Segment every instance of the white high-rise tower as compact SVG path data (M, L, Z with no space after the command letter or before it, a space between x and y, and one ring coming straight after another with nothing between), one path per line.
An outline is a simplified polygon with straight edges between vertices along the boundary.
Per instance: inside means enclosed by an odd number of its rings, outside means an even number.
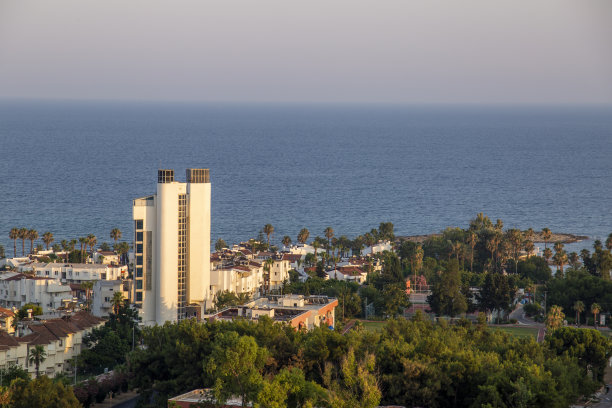
M209 169L187 169L187 183L174 181L174 170L158 170L157 194L133 200L133 217L135 225L134 246L135 260L134 264L135 302L140 308L140 314L145 324L162 324L167 321L177 321L187 317L188 310L205 307L206 302L212 299L210 292L210 235L211 213L211 189Z

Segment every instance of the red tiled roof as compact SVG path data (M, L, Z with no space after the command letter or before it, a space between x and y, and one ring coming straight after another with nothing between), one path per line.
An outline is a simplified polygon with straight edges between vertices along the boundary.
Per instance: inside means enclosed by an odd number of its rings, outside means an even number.
M0 315L11 317L13 317L15 314L12 310L0 307Z
M302 255L298 254L284 254L282 258L282 260L287 260L293 263L301 259L302 257Z

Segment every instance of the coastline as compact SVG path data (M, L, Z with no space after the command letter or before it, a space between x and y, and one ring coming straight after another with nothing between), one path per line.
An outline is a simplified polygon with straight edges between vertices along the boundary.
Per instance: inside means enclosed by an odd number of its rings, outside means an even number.
M589 236L579 235L567 233L553 233L550 239L548 242L553 244L559 242L565 244L580 242L591 238ZM396 241L406 241L418 243L422 243L426 240L431 237L438 237L442 235L441 233L433 233L431 234L420 235L400 236L396 236ZM534 232L534 236L533 243L544 243L545 241L542 237L541 232Z

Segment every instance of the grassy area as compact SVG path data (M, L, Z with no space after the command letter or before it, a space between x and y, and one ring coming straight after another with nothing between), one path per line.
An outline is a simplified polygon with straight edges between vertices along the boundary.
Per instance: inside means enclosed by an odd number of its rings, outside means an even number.
M372 331L380 331L386 322L384 321L360 321L362 325L363 325L365 330Z
M514 336L521 337L531 337L535 339L537 338L538 330L537 328L521 327L512 327L494 326L489 329L504 331Z

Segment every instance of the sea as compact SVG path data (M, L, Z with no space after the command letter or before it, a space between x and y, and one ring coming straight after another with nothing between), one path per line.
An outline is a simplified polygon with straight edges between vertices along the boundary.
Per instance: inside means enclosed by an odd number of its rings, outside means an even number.
M277 245L285 234L295 240L299 229L307 227L313 239L331 225L337 236L355 237L377 227L382 222L393 222L396 235L428 234L450 227L466 227L479 211L504 222L505 228L535 228L589 236L591 240L578 244L590 246L593 239L605 239L612 231L612 106L446 106L330 104L243 104L0 100L0 242L10 256L14 246L7 236L12 226L53 232L56 241L94 234L100 242L111 242L109 231L117 226L123 233L122 240L130 241L133 232L131 199L155 193L158 168L174 169L177 180L183 181L187 167L210 168L212 187L212 242L221 237L230 244L256 237L266 223L275 226L271 241Z

